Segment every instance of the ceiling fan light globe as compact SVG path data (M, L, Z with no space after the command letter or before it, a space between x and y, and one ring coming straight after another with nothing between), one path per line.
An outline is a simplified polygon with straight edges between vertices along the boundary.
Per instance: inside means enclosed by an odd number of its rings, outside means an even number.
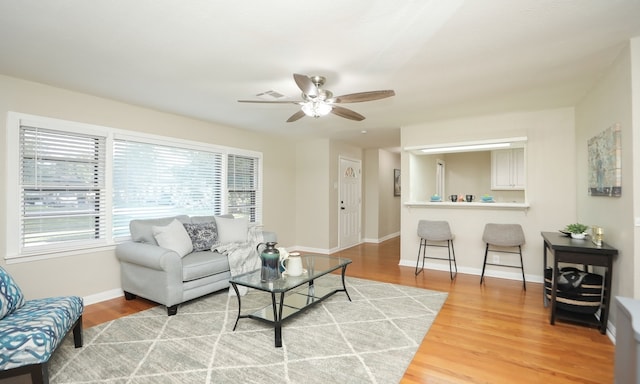
M308 102L303 104L301 110L308 116L317 118L318 117L324 116L330 113L332 109L331 105L321 102Z
M310 102L306 102L308 103L304 103L301 108L304 113L308 116L313 117L314 113L312 103Z
M330 113L332 109L332 108L329 104L323 103L318 103L317 107L316 105L316 109L317 113L321 116L324 116Z

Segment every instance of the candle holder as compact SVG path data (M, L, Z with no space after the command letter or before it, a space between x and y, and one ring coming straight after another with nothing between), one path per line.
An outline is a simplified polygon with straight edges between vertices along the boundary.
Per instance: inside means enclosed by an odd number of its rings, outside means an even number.
M602 246L604 235L603 228L598 226L592 226L592 235L591 237L594 244L599 247Z

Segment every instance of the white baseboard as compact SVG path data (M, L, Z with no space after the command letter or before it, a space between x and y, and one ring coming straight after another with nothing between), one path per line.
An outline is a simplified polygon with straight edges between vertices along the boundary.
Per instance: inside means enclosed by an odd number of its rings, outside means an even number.
M522 280L522 275L518 272L511 272L497 269L501 267L494 267L485 270L485 276L513 280ZM425 261L425 269L430 269L442 271L449 271L449 265L446 260L442 262ZM458 272L466 274L481 276L482 270L478 268L458 267ZM544 281L544 277L539 275L533 275L525 274L526 281L530 282L543 283ZM398 265L411 267L415 268L416 264L416 261L405 260L401 259Z
M400 232L396 232L385 236L381 238L375 239L371 239L367 238L363 239L363 242L368 243L373 243L377 244L391 239L400 236Z
M336 247L328 249L321 248L317 248L302 246L295 246L287 247L288 251L296 250L296 251L313 253L322 254L327 254L329 255L354 246L364 243L380 243L396 237L400 237L400 232L396 232L385 236L381 238L375 239L364 238L358 243L343 248L339 247Z
M293 249L300 252L304 252L322 254L331 254L330 250L326 249L309 247L301 246L295 246L291 247L287 247Z
M109 300L120 297L124 295L123 289L111 289L113 290L106 291L99 293L83 297L83 301L85 306Z

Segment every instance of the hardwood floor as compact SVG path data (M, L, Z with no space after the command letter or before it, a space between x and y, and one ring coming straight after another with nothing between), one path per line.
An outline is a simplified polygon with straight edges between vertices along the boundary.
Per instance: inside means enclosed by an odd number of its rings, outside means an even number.
M485 285L479 286L479 276L459 274L452 283L447 272L427 270L415 277L414 268L399 266L399 237L379 244L366 243L334 254L352 259L353 263L347 268L347 276L357 277L448 292L447 300L404 375L402 383L583 383L613 383L614 346L607 336L600 334L597 329L560 322L553 326L549 324L548 309L542 305L542 284L527 283L527 292L522 291L521 281L486 278ZM130 301L120 298L85 307L84 327L89 327L154 306L154 303L141 299Z

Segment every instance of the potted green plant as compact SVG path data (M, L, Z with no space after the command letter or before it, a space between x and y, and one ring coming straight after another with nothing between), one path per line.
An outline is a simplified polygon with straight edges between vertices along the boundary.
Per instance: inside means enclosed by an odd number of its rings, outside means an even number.
M580 223L573 223L575 224L570 224L566 226L565 230L570 233L572 238L577 239L584 239L586 235L586 231L588 228L588 226Z

